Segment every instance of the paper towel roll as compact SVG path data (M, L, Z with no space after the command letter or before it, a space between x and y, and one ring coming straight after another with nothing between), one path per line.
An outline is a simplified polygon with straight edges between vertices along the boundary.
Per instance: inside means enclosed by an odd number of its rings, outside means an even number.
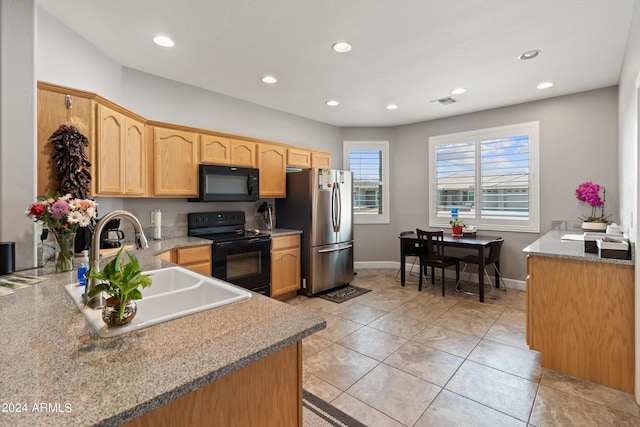
M151 215L152 233L152 239L157 240L161 239L161 211L158 209L154 210L156 211L152 211Z

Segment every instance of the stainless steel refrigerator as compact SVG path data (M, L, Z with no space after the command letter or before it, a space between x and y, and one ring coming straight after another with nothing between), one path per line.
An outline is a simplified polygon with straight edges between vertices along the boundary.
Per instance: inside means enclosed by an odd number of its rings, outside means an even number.
M299 229L303 231L301 238L301 274L302 292L308 295L316 294L351 282L354 276L353 235L353 211L352 174L348 171L313 168L287 174L287 198L276 200L276 226L280 228Z

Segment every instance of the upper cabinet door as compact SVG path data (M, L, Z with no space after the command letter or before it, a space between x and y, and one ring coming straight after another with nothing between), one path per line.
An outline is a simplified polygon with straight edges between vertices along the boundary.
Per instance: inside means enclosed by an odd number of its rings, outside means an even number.
M203 163L224 164L222 165L230 164L231 152L230 139L211 135L202 134L200 137L200 161Z
M307 150L295 148L287 148L287 166L305 168L311 167L311 154L310 150Z
M154 175L154 195L159 196L186 197L194 197L198 195L198 145L199 139L197 133L188 132L154 126L153 131Z
M145 149L145 124L139 121L99 104L97 110L98 133L96 174L97 186L97 195L116 195L145 196L146 162Z
M87 92L83 97L78 91L38 82L37 107L37 196L46 196L57 191L59 187L57 176L57 168L53 159L55 152L53 145L49 142L49 138L62 124L70 123L89 140L89 147L83 147L88 158L92 164L90 171L92 178L90 186L90 193L94 194L96 190L95 185L95 180L96 169L94 165L95 161L95 118L94 111L95 103ZM72 103L72 108L66 108L65 98L69 95Z
M125 194L134 196L144 196L146 184L146 153L145 130L145 124L141 122L125 116L125 126L126 130L125 137L125 144L123 148L125 171Z
M120 195L124 193L125 183L125 173L123 148L125 144L125 116L102 105L98 105L98 143L96 172L97 188L97 194L104 195Z
M330 153L320 152L315 151L311 153L311 167L316 168L330 168Z
M286 197L286 148L279 146L267 144L258 144L258 167L260 171L260 197Z
M230 164L237 166L252 167L256 167L256 143L242 140L230 139L231 149L231 155Z

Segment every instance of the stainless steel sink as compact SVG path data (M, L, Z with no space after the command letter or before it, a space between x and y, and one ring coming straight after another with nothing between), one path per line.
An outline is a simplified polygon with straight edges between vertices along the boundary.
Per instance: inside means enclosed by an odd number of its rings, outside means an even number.
M142 290L143 299L137 301L138 309L137 315L130 324L110 329L103 322L101 316L101 310L93 310L85 305L82 298L84 288L75 283L67 285L66 289L76 305L85 316L89 323L101 337L113 337L166 321L251 298L251 293L221 280L199 274L178 266L144 272L152 278L152 286Z

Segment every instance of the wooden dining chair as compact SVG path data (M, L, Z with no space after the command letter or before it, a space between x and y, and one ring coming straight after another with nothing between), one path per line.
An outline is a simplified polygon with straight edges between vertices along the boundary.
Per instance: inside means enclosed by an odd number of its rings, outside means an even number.
M434 268L438 268L442 269L442 295L445 296L445 269L451 266L455 266L456 274L456 283L459 282L459 258L445 256L444 251L444 234L442 230L438 231L426 231L418 229L416 231L419 241L420 257L420 268L419 291L421 291L422 287L423 273L427 267L431 267L431 278L432 284L435 284Z

